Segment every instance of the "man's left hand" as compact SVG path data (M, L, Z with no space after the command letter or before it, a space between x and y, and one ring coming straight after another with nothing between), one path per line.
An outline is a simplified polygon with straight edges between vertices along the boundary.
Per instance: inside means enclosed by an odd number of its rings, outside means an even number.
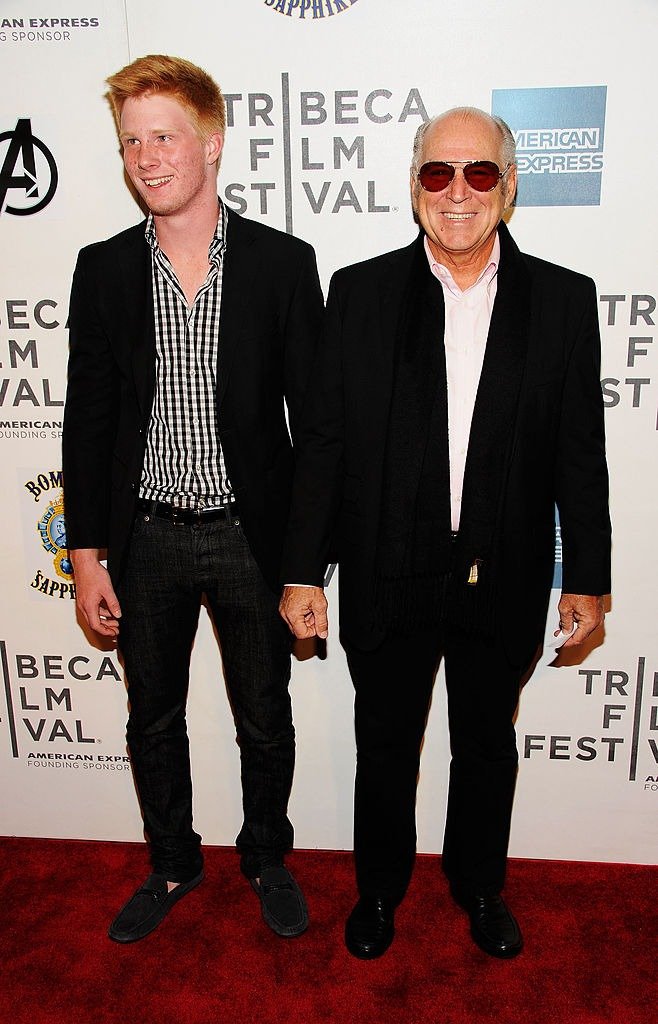
M561 650L581 644L603 621L604 617L603 597L590 595L568 594L562 594L558 605L559 617L559 628L554 632L554 636L558 636L560 632L569 633L577 626L575 633L563 644Z

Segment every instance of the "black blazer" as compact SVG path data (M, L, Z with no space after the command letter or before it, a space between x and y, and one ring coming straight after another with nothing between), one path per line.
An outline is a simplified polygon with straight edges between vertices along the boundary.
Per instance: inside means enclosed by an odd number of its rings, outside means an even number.
M266 580L274 590L278 589L281 551L288 514L293 470L292 444L321 326L323 303L313 250L306 242L229 212L220 316L217 378L217 415L221 443L247 540ZM125 564L142 467L155 381L155 340L150 251L142 223L80 252L73 280L70 308L70 354L63 436L63 460L67 537L69 548L107 548L109 571L116 585Z
M509 656L517 663L528 662L543 636L554 561L554 506L559 507L563 544L563 592L600 595L610 590L610 531L602 399L599 376L600 345L595 287L591 279L519 252L504 224L500 224L501 256L496 297L472 423L463 494L478 490L469 467L486 464L489 425L496 415L495 403L507 400L510 369L518 380L510 451L500 481L500 528L495 536L494 583L498 623L515 623L506 640ZM321 585L326 562L339 560L341 638L364 651L377 645L384 636L374 608L373 584L396 335L411 268L423 241L422 233L412 245L337 272L330 285L324 332L301 429L291 522L283 558L284 579ZM477 551L457 550L458 570L466 575ZM437 324L436 339L442 338L443 324Z

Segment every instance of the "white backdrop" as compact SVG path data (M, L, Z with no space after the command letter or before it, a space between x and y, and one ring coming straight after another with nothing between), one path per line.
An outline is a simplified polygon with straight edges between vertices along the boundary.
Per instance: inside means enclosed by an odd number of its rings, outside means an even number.
M655 628L657 543L655 534L657 411L655 322L657 213L651 178L658 118L653 97L658 11L654 0L629 0L623 9L607 0L558 1L537 10L520 1L429 4L424 0L257 0L160 0L79 0L54 16L52 3L0 0L0 443L3 467L0 758L5 784L0 833L32 836L139 839L141 823L125 749L126 697L116 657L90 644L75 621L70 575L57 530L61 514L60 439L67 345L66 320L70 278L78 248L137 221L141 216L125 185L111 114L103 97L105 77L142 53L168 52L189 58L209 70L229 97L229 126L219 188L232 208L300 235L315 245L324 286L335 268L409 242L415 233L407 194L412 137L422 118L460 103L514 112L526 170L510 228L523 249L594 276L599 290L614 534L613 603L604 640L580 663L554 667L547 652L523 693L517 726L522 757L510 852L515 856L652 863L656 860L658 807L658 645ZM351 685L336 635L336 581L330 587L333 632L325 661L312 656L295 662L292 686L299 758L290 812L300 847L350 848L354 758ZM195 788L195 822L207 843L232 843L240 825L238 755L213 636L206 619L195 643L189 715ZM441 849L448 752L442 681L438 681L424 749L418 801L419 849L430 852Z

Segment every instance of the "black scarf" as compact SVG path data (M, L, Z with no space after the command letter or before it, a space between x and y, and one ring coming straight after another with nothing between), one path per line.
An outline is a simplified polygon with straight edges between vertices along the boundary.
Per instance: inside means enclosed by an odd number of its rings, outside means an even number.
M527 269L504 224L499 226L501 252L496 296L472 422L465 473L459 534L455 542L451 537L447 392L444 338L445 314L442 287L429 268L422 233L417 240L397 326L393 386L386 444L375 584L377 612L384 627L403 632L439 624L443 617L466 628L491 634L496 596L496 559L520 386L525 365L529 308L529 282Z

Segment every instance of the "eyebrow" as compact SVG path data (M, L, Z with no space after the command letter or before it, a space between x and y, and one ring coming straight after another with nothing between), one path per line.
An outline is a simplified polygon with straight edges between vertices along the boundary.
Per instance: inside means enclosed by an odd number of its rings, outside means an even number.
M172 127L163 127L155 129L149 130L148 134L153 135L172 134L179 130L179 129ZM121 141L127 138L131 138L135 137L136 133L128 130L124 130L119 133L119 138Z

